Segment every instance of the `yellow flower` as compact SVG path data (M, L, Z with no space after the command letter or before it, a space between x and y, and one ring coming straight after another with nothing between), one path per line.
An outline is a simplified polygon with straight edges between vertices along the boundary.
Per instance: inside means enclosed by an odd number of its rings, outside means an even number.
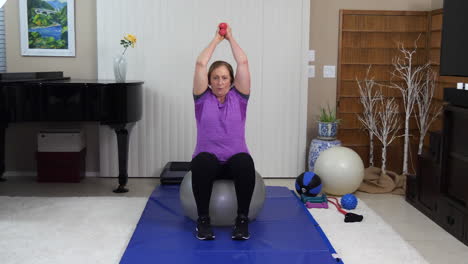
M135 35L130 34L126 34L123 39L120 40L120 44L124 47L124 51L123 51L122 55L124 55L128 47L130 47L134 48L135 44L137 40L135 36Z
M135 36L136 35L128 34L123 38L126 40L130 42L132 47L134 47L135 44L137 40Z

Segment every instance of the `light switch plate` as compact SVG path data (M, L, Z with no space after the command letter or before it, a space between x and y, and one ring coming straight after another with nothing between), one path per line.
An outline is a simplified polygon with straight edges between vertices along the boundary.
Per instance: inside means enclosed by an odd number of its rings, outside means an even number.
M323 77L326 78L335 78L336 74L336 67L333 65L324 65L323 70Z
M315 65L308 65L308 78L315 78Z
M315 50L309 50L308 53L308 61L310 62L314 62L315 60Z

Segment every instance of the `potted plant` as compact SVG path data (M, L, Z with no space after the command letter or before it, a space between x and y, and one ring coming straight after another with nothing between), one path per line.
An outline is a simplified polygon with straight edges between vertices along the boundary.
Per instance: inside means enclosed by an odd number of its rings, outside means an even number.
M336 139L337 132L338 128L338 124L340 120L336 118L335 110L331 110L329 105L326 107L320 107L320 115L318 115L318 137L312 140L310 144L309 151L309 156L308 163L309 171L314 171L315 167L315 163L320 154L325 150L337 146L341 146L341 141Z
M327 108L323 107L320 108L320 113L318 123L318 138L324 140L332 140L336 139L337 132L338 128L338 124L340 120L336 118L336 113L335 111L331 109L329 105L327 105Z

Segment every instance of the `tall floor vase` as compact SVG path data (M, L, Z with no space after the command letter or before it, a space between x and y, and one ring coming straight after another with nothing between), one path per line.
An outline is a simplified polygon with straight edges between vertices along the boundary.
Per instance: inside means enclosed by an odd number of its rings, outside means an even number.
M339 146L341 146L341 141L339 140L329 140L313 139L310 144L309 150L309 154L308 165L309 171L314 171L314 169L315 163L321 152L332 147Z

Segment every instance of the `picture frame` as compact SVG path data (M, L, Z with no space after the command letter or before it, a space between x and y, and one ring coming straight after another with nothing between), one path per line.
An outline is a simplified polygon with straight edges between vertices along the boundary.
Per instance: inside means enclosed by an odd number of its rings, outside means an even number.
M19 0L20 31L21 53L22 56L75 56L75 32L74 9L74 0Z

